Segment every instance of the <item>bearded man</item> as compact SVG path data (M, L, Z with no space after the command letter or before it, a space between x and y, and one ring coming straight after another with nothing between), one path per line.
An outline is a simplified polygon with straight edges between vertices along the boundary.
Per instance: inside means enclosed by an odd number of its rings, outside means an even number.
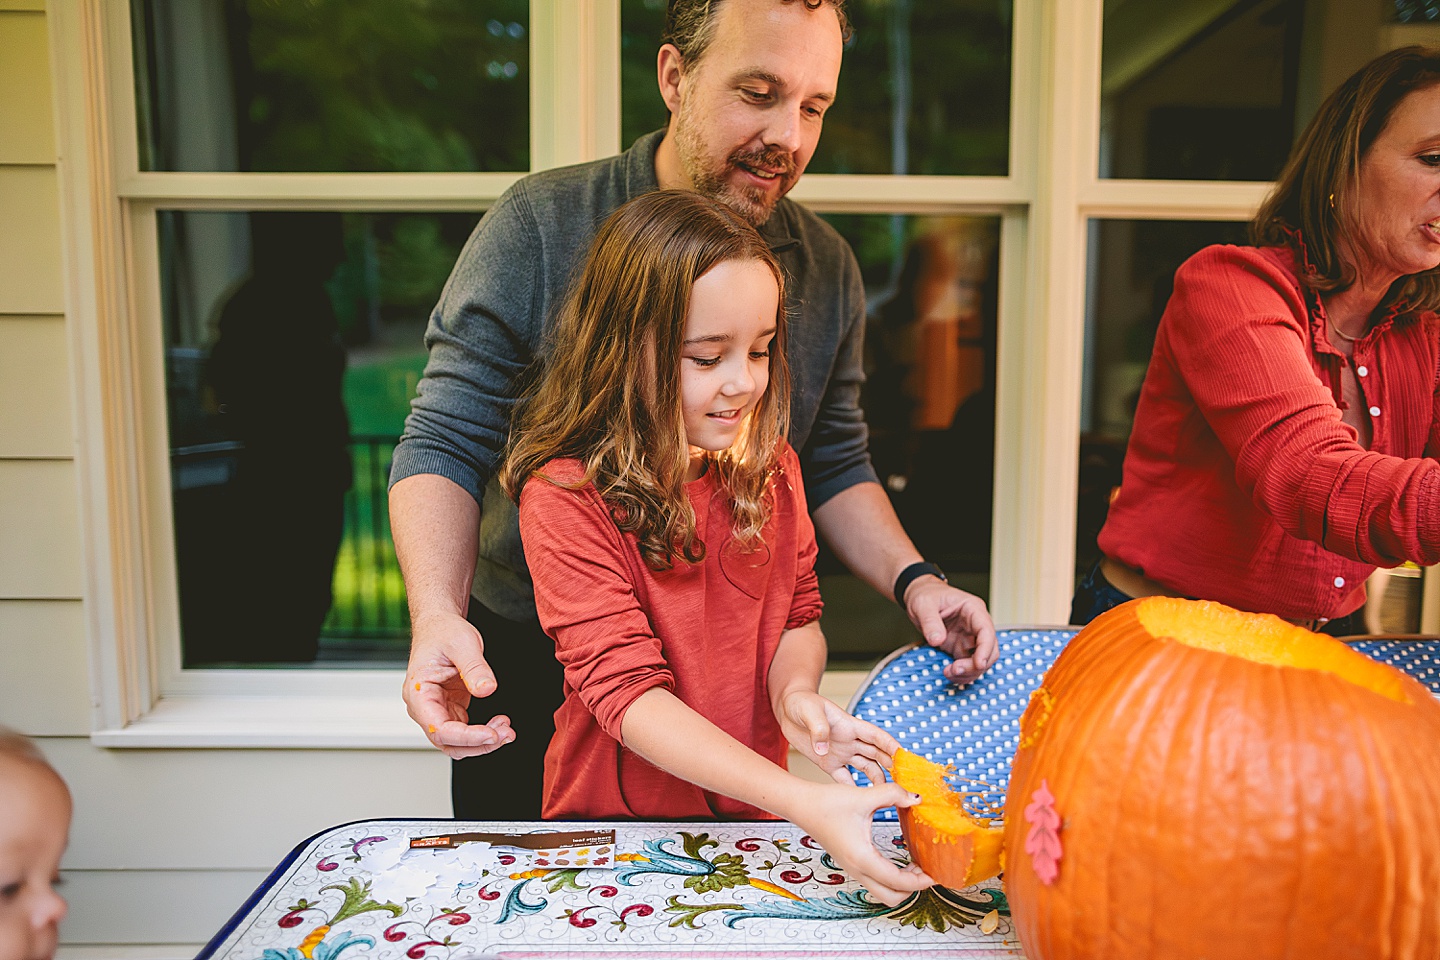
M539 624L518 531L516 507L492 480L506 446L515 399L540 350L552 310L560 303L602 220L625 201L654 189L691 189L724 202L758 227L786 270L792 395L790 442L800 453L807 497L818 532L853 573L902 605L928 642L956 657L946 675L962 683L978 675L996 659L995 630L982 600L948 585L938 567L925 562L903 530L869 461L866 428L859 406L865 302L858 264L842 237L815 215L786 198L815 152L827 108L834 101L847 25L842 0L671 0L657 64L658 88L672 116L665 130L646 135L618 157L535 174L518 181L483 217L461 254L427 328L428 363L392 465L390 497L391 525L412 612L412 645L403 693L409 712L434 744L453 759L452 796L456 818L493 820L539 819L544 754L563 695L563 673Z

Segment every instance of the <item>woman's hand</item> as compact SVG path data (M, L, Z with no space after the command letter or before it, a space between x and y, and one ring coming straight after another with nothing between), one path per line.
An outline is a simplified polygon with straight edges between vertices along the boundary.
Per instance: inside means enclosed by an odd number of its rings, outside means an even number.
M874 899L893 907L918 891L932 886L936 882L914 864L900 867L883 854L873 841L872 820L874 811L889 805L910 806L921 799L893 783L882 783L871 787L813 784L814 794L805 798L803 813L790 818L825 849L849 878L863 885Z
M875 725L854 717L817 693L805 691L793 691L781 698L777 718L788 741L803 755L840 784L849 785L853 782L845 766L854 766L866 775L873 784L885 783L884 768L888 767L899 744L893 737Z

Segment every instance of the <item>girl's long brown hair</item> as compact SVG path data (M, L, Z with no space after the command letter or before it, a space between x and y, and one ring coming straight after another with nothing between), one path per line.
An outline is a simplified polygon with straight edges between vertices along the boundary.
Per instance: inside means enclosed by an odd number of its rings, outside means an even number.
M1251 241L1261 246L1299 246L1293 234L1298 230L1308 262L1300 263L1302 280L1317 292L1344 290L1355 282L1355 265L1345 260L1340 236L1354 223L1353 202L1358 190L1361 162L1401 101L1410 94L1440 82L1440 48L1408 46L1379 55L1343 82L1323 103L1297 143L1272 192L1262 204L1250 226ZM1412 310L1440 309L1440 270L1431 270L1398 279L1388 300Z
M555 483L542 469L553 458L579 459L584 477L574 487L593 482L620 530L636 533L642 555L652 570L670 569L677 555L695 563L706 555L684 487L690 455L682 412L679 371L686 318L694 282L716 265L730 261L761 261L773 271L780 292L768 388L729 449L706 455L734 514L733 535L744 550L756 546L771 511L769 480L788 429L789 400L784 281L778 261L755 229L725 205L689 191L668 190L648 193L621 206L601 225L581 274L556 316L540 375L517 404L508 453L498 478L508 495L515 499L531 475Z

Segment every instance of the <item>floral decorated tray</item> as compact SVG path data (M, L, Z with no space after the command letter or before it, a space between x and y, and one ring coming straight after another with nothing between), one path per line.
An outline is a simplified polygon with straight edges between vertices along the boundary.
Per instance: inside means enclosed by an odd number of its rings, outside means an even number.
M331 828L297 847L198 956L231 960L449 960L583 956L624 957L952 957L972 959L1022 957L998 880L957 892L934 887L891 909L871 899L800 829L788 823L476 823L447 820L371 820ZM444 851L410 846L418 838L469 832L535 833L560 829L614 831L614 844L584 849L582 856L609 863L603 868L559 866L554 852L469 842ZM875 841L899 863L907 858L896 824L875 823Z

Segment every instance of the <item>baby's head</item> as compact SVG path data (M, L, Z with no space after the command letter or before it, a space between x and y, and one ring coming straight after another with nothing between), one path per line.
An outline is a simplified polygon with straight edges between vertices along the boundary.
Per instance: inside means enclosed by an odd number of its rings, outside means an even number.
M71 813L71 799L65 783L28 739L0 727L0 960L47 960L53 956L57 944L59 924L68 907L56 890L61 857L66 847Z

